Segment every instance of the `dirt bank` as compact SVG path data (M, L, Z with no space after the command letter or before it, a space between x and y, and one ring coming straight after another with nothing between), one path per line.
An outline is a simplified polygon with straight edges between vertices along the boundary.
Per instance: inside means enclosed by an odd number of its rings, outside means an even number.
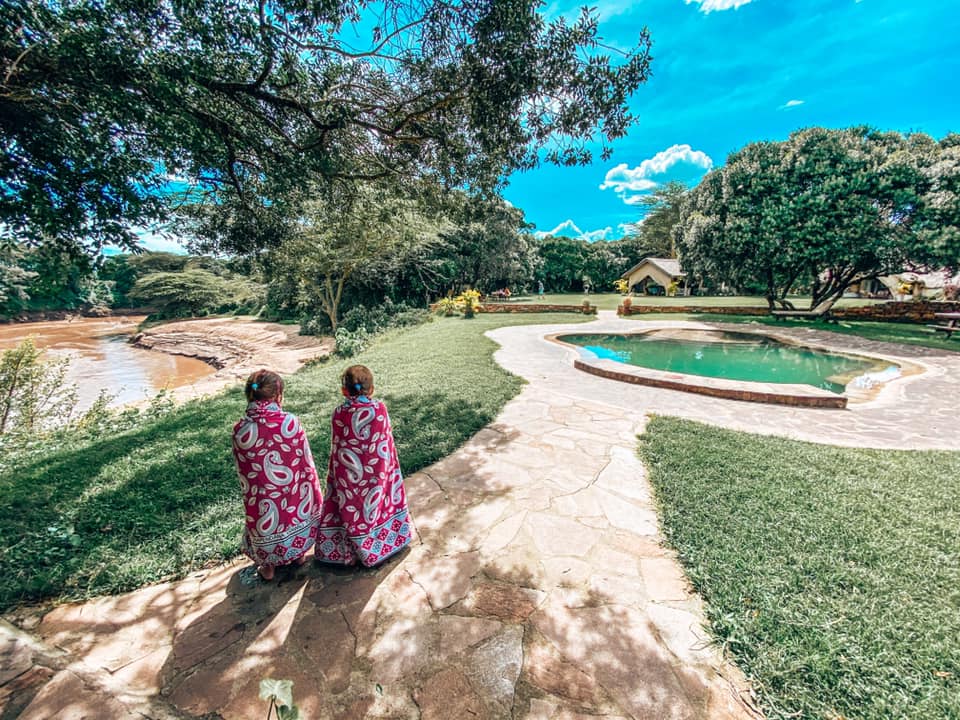
M166 323L146 330L133 339L134 344L140 347L172 354L198 358L217 368L216 373L191 385L173 390L174 398L184 400L212 393L243 380L254 370L265 367L283 374L293 373L309 360L330 353L334 347L332 338L304 336L298 335L298 326L257 321L253 317L239 317L189 320Z

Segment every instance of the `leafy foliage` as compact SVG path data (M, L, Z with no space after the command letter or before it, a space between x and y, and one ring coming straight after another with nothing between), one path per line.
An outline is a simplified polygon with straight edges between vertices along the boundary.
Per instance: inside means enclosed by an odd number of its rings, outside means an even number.
M649 194L643 196L639 203L646 208L646 212L638 229L632 234L634 243L638 246L635 252L640 255L667 258L677 258L675 234L680 221L682 205L689 191L684 183L677 181L671 181L653 189Z
M510 171L547 161L563 164L588 163L596 140L609 141L624 135L631 122L626 99L648 78L650 42L644 29L635 48L614 58L602 52L595 14L585 11L578 19L546 21L533 0L506 0L452 4L435 0L395 0L359 6L351 2L304 3L297 0L199 0L189 3L136 0L41 2L14 0L0 7L0 221L7 232L35 243L56 243L77 252L111 243L130 249L137 244L128 224L146 224L169 214L171 201L194 200L198 191L237 198L248 212L260 213L296 188L319 178L437 177L449 186L494 187ZM160 194L165 173L184 178L194 189L179 199Z
M599 241L591 243L581 239L573 239L561 236L544 238L534 243L538 258L537 271L548 292L575 292L585 289L584 278L591 282L593 288L609 288L618 277L642 258L652 254L645 242L635 235L613 242Z
M268 710L267 720L271 718L273 710L277 709L277 720L299 720L300 716L298 707L293 703L293 682L289 680L276 680L267 678L260 681L259 698L270 703Z
M14 243L0 242L0 315L12 315L25 307L29 298L29 289L31 281L36 277L37 273L26 269L21 263L23 256L23 250Z
M0 436L7 434L26 434L42 431L70 416L77 402L76 387L68 386L65 379L69 358L47 361L42 358L44 352L36 348L33 338L28 337L14 348L4 351L0 357Z
M810 289L811 307L830 307L853 282L918 266L960 266L960 234L954 209L960 203L958 155L951 137L938 144L927 136L877 132L866 128L839 130L812 128L794 133L786 142L753 143L731 155L725 166L709 173L691 194L684 208L679 234L684 270L741 287L761 286L771 307L777 302L789 306L786 296L802 286Z
M241 276L224 277L198 267L189 267L180 272L152 272L139 278L128 293L130 299L143 305L155 308L161 317L187 317L243 309L251 310L260 306L265 298L263 287Z
M327 315L332 332L337 333L340 317L340 307L346 284L359 270L376 266L388 258L434 242L443 226L426 217L415 200L398 194L394 186L365 184L361 185L342 185L305 203L301 223L297 231L267 258L268 273L283 296L291 298L300 312L308 317L320 310Z

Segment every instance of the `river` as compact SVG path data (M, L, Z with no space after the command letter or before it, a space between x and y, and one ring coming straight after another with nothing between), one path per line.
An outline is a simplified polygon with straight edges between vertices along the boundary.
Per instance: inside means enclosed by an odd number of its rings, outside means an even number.
M128 342L145 316L125 316L105 318L78 318L73 320L26 323L0 324L0 351L14 347L28 336L33 336L37 346L46 350L49 357L70 357L68 380L78 385L79 410L89 407L102 389L115 396L112 405L117 406L150 398L162 389L186 386L206 378L216 372L213 367L198 359L136 348Z

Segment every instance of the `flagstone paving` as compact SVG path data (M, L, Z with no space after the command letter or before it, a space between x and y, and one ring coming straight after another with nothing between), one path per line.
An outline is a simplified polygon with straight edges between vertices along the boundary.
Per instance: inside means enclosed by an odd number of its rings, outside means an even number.
M924 371L883 385L876 397L866 402L851 402L845 410L794 407L730 400L646 386L636 386L584 373L574 368L575 351L544 339L544 335L571 330L571 326L503 327L488 334L502 346L494 357L500 365L534 384L541 383L572 399L587 399L632 412L678 416L738 430L843 446L910 449L957 449L960 423L955 407L960 394L960 341L955 352L924 347L874 341L850 335L843 335L816 327L782 327L754 324L736 324L620 319L611 311L601 311L597 322L573 327L575 333L624 333L659 328L718 328L740 332L749 331L783 337L820 349L882 357L920 367Z
M255 580L245 559L121 596L62 606L40 618L14 617L29 633L0 623L0 718L244 719L263 716L266 706L257 696L262 677L293 679L296 699L305 718L520 718L551 720L584 718L741 719L757 717L746 680L707 639L700 600L692 593L673 554L663 546L644 468L635 455L636 437L652 410L740 428L844 444L908 447L951 447L958 428L941 406L957 396L960 356L874 343L858 349L909 357L926 365L928 373L886 390L875 400L844 412L765 406L621 384L575 371L565 349L542 339L559 328L503 328L491 334L503 345L497 361L531 381L494 421L454 454L406 480L417 536L410 550L376 570L332 570L309 566L280 573L270 585ZM621 331L629 321L604 317L589 329ZM828 344L836 339L821 333L809 337Z

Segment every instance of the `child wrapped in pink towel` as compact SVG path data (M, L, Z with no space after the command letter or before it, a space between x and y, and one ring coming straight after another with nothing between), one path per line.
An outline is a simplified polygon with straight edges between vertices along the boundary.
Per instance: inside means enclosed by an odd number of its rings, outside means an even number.
M333 412L331 446L326 489L314 556L318 562L349 565L359 562L366 566L376 565L405 547L411 541L411 527L402 476L387 408L383 402L373 398L374 384L372 372L364 366L356 365L347 369L342 376L342 392L346 400Z
M277 373L260 369L248 378L245 388L248 403L245 415L233 428L233 452L244 498L245 516L243 551L257 565L260 576L266 580L273 579L275 566L295 563L302 564L306 553L316 541L322 493L317 472L306 435L297 417L282 410L283 380Z

